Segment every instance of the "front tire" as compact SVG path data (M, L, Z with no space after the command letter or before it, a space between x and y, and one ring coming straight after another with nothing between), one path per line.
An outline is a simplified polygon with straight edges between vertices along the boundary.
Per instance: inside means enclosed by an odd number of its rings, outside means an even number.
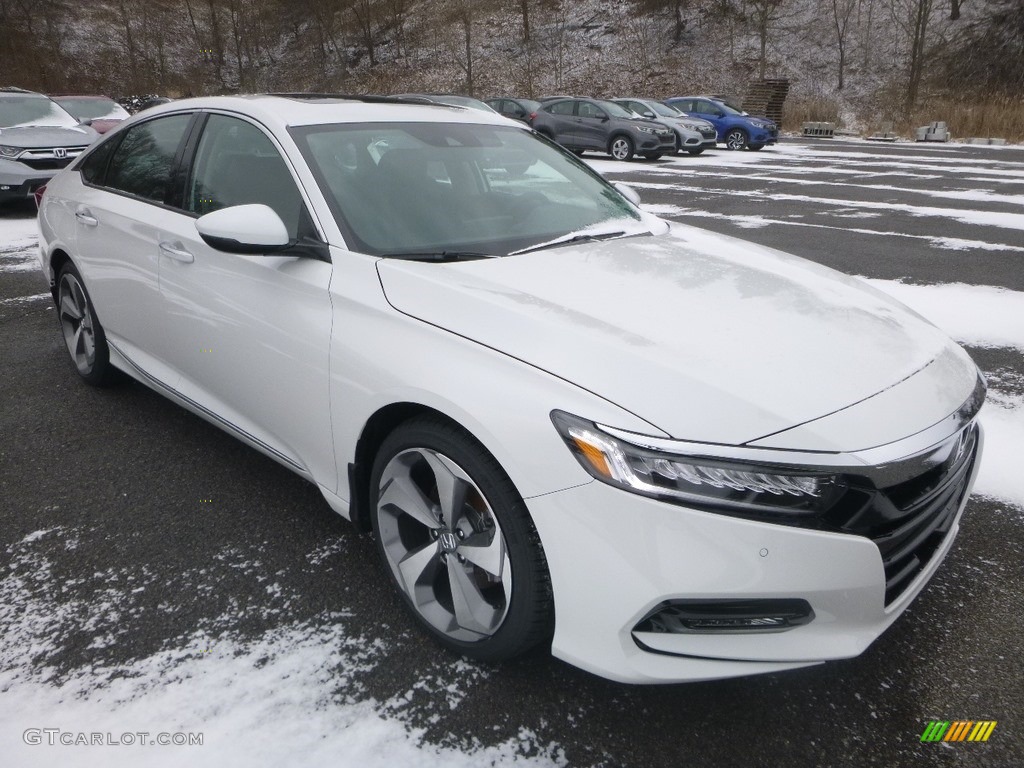
M751 144L747 147L751 151L758 151L762 149L766 145L760 144Z
M705 150L704 148L700 148L698 149L694 149L688 150L688 154L692 156L697 156L703 153Z
M72 262L68 261L60 270L57 283L57 316L63 338L71 359L80 377L93 386L105 386L116 380L116 371L109 361L109 350L103 329L96 315L89 295L79 272Z
M645 159L649 161L656 161L662 157L662 152L651 152L644 154Z
M745 131L739 128L733 128L726 134L725 141L726 145L729 150L743 150L747 145L748 141L748 137Z
M406 422L385 439L375 460L371 480L371 523L380 554L391 579L417 622L445 647L457 653L484 661L498 661L517 656L550 637L553 625L551 586L543 549L524 502L496 460L468 432L436 416L422 416Z
M621 161L628 161L632 159L635 151L633 141L627 136L623 135L619 135L612 138L609 144L608 153L615 159Z

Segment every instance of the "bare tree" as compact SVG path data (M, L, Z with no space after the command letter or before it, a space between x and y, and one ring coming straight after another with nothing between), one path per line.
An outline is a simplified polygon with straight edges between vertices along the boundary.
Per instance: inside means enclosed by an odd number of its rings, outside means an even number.
M847 39L852 15L858 4L859 0L829 0L831 14L831 18L836 36L838 59L838 67L837 90L842 91L844 87L844 79L847 50Z

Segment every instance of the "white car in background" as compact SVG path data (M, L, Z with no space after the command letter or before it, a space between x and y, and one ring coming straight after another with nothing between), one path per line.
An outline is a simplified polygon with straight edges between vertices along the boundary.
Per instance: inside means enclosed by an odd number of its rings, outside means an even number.
M79 376L96 385L127 373L316 484L332 508L374 533L386 570L418 623L448 649L483 660L504 659L545 643L557 657L608 678L630 682L686 681L777 671L858 655L904 611L949 552L977 469L982 441L977 415L986 385L967 353L922 318L852 278L777 251L657 219L635 207L635 193L612 186L576 158L506 118L479 111L374 98L252 96L194 99L156 107L121 124L46 187L39 212L42 268L51 285L63 336Z

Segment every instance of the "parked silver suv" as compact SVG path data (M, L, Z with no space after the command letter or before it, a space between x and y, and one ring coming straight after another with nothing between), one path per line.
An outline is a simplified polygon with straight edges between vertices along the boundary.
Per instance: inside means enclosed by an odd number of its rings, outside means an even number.
M86 149L100 135L90 127L81 124L56 103L44 95L16 88L1 88L0 93L0 203L30 197L36 189L43 185L59 170L63 168Z

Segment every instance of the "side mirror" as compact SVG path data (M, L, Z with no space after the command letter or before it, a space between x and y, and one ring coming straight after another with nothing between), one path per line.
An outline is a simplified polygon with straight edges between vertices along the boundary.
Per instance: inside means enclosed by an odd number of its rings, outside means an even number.
M209 213L196 220L195 226L202 239L213 248L230 253L249 254L261 254L283 250L292 244L285 226L278 214L268 206L261 204L249 204L229 207Z
M613 185L615 189L634 205L639 207L640 203L640 197L636 190L624 183L617 182Z
M651 111L644 111L643 116L647 118L652 118L652 119L656 117L655 113Z
M610 119L609 118L607 114L602 114L599 118L601 122L606 122Z

